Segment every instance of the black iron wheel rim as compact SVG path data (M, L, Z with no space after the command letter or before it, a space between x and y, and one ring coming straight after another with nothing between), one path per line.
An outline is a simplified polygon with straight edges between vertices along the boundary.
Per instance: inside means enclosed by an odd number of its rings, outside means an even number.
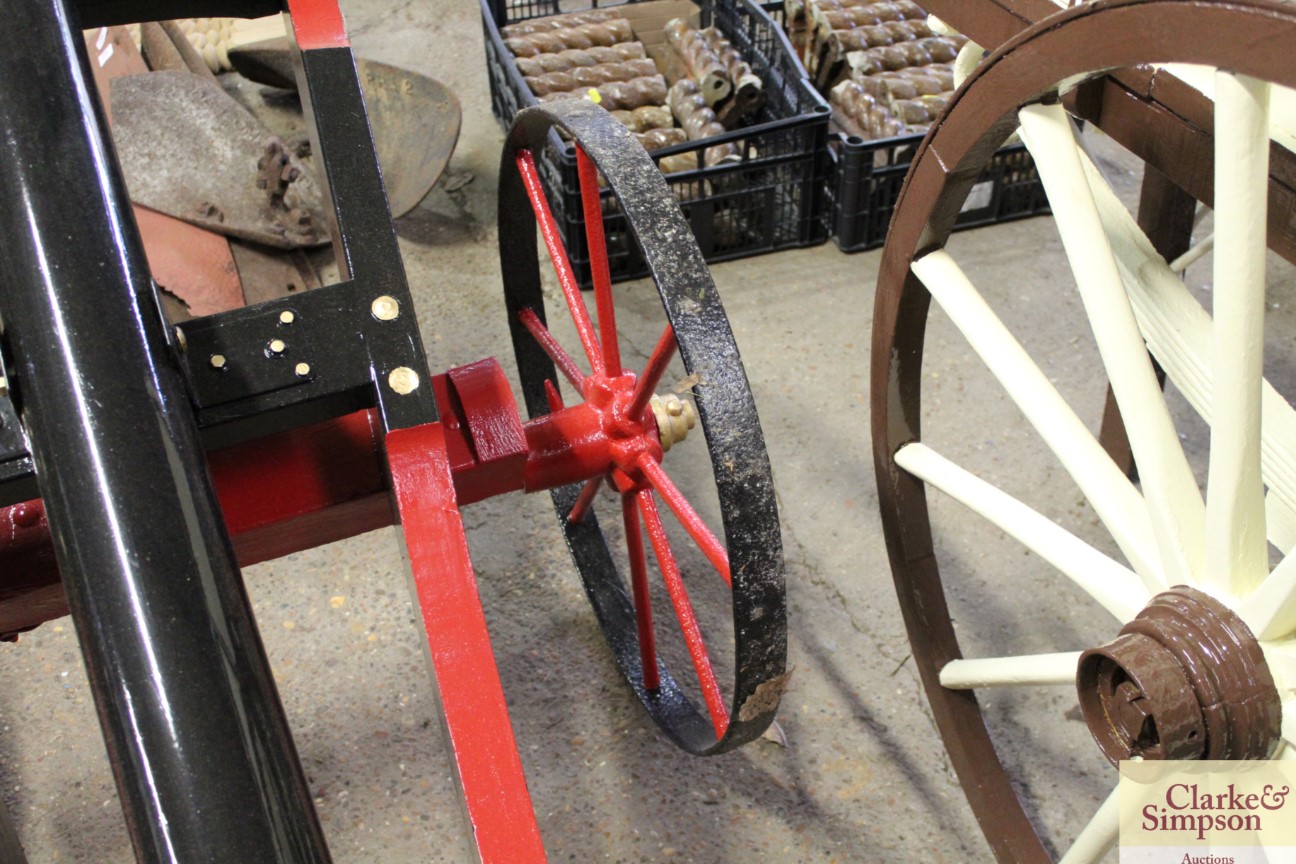
M660 660L661 686L656 692L643 688L633 607L604 535L592 513L576 525L566 519L580 490L577 486L562 487L551 494L584 587L619 668L654 721L681 748L696 755L716 755L757 738L770 725L786 682L786 620L782 550L772 477L752 394L726 317L707 266L660 171L629 132L603 109L582 100L528 108L517 116L503 149L499 192L499 246L509 324L526 404L532 418L549 412L544 381L557 381L555 366L519 321L519 312L531 308L544 320L535 221L515 161L520 148L540 155L556 126L581 145L606 179L640 247L677 340L686 370L701 377L693 392L712 464L732 574L735 680L730 693L729 726L721 739Z

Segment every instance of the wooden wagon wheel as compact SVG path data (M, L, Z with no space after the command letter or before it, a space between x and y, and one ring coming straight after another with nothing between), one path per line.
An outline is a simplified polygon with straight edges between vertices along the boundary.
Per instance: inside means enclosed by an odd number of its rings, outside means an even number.
M1107 797L1077 836L1056 836L1032 819L1040 808L1025 803L1003 738L988 728L987 694L1076 686L1084 721L1106 759L1290 759L1296 752L1296 654L1296 570L1288 515L1296 502L1296 410L1263 378L1266 265L1265 231L1269 176L1268 82L1295 87L1296 7L1272 0L1101 0L1059 14L1001 47L971 77L920 151L897 209L879 276L873 343L873 437L882 516L901 607L940 734L985 834L999 861L1099 861L1117 840L1116 795ZM954 217L991 153L1019 128L1040 169L1097 351L1126 421L1142 487L1129 481L1020 340L967 276L947 246ZM1171 61L1215 66L1214 296L1208 312L1161 257L1080 146L1065 107L1083 82L1110 70ZM999 390L1023 415L1050 458L1032 477L1059 469L1077 486L1095 539L1082 539L1010 492L941 454L932 428L920 436L924 387L934 380L922 366L932 298ZM964 645L982 648L985 635L958 618L968 561L944 557L945 537L932 527L928 486L951 498L976 520L1024 547L1051 579L1059 575L1117 619L1095 643L1054 645L1050 652L964 659ZM1211 430L1204 501L1148 353ZM1021 286L1060 305L1072 282ZM1026 590L1062 591L1045 579ZM1025 613L990 626L1009 630Z
M758 737L770 723L785 685L786 632L781 543L770 469L753 400L727 320L702 256L661 174L624 127L592 103L581 101L542 106L519 113L506 143L501 167L499 248L511 329L526 405L533 418L562 408L559 372L583 403L596 409L609 436L619 441L613 463L601 466L597 477L557 488L552 498L586 591L621 670L654 720L681 747L700 756L720 753ZM619 207L639 244L661 298L662 311L656 345L636 376L618 330L603 230L604 205ZM538 173L537 158L557 126L576 142L579 184L594 283L594 318L581 294ZM731 621L714 621L712 648L724 637L723 653L710 652L685 587L682 549L672 547L662 513L671 510L696 554L697 578L722 579L732 587ZM705 714L693 705L685 688L660 659L650 597L645 532L678 622ZM548 328L537 257L537 223L562 290L554 311L574 324L578 348L569 353ZM597 521L594 502L605 482L619 495L623 539L610 543ZM678 380L686 381L705 440L687 437L693 406L668 393L660 399L652 394ZM732 688L720 684L725 671L732 671ZM690 447L706 455L688 462ZM703 511L697 495L714 506ZM722 521L721 534L707 526ZM629 571L629 592L620 571Z

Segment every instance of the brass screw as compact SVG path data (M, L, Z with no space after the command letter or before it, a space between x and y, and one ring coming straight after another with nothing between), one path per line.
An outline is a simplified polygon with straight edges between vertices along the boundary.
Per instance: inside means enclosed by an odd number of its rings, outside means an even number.
M376 319L382 321L390 321L396 319L400 313L400 309L398 301L394 298L388 295L381 295L372 302L371 307L371 312Z
M271 354L278 355L282 354L286 349L286 344L283 340L277 339L273 339L268 344L268 350Z
M210 365L215 369L223 369L226 364L226 359L224 355L220 354L213 354L210 358Z
M302 362L295 365L295 374L300 377L305 377L310 374L311 368L309 364Z
M279 314L279 323L286 326L294 324L295 318L295 313L290 310L285 310Z
M402 366L394 369L388 376L388 382L393 391L401 395L408 395L418 388L420 382L418 373L412 369Z

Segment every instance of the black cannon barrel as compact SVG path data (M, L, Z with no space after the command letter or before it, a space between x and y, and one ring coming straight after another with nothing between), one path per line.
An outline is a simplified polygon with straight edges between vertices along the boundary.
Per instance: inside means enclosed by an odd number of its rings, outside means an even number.
M30 442L62 573L137 855L142 862L325 862L329 858L203 460L193 413L152 292L148 267L91 82L80 24L67 0L0 0L6 31L18 37L0 56L0 308L12 364L13 394Z

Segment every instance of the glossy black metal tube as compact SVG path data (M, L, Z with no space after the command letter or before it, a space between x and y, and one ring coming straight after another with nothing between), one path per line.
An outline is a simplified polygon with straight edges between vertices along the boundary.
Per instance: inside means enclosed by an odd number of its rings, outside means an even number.
M14 395L31 447L61 569L138 859L149 862L323 862L329 859L201 454L196 424L150 288L147 264L90 82L85 46L64 0L0 0L0 12L14 43L0 54L0 311L11 353Z

